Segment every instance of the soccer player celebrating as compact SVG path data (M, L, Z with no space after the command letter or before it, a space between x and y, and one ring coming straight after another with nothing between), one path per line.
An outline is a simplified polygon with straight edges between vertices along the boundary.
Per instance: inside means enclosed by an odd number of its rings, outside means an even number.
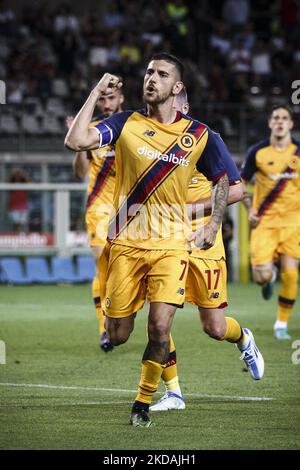
M137 397L133 405L131 416L131 425L148 427L152 425L148 412L152 397L156 390L169 354L169 339L172 322L177 307L183 305L188 267L188 248L186 240L185 207L186 192L195 167L208 178L215 182L215 188L212 213L208 222L201 231L201 243L204 250L213 246L227 203L229 187L228 179L216 135L205 125L174 110L173 100L183 87L183 66L177 58L169 54L162 53L153 57L148 65L144 79L143 94L147 107L145 112L127 112L119 113L90 128L89 123L100 94L105 93L108 87L119 88L121 84L118 78L106 73L94 89L77 115L65 139L65 145L76 151L80 151L115 144L116 180L114 199L115 214L110 221L108 237L111 244L108 263L106 289L106 310L108 334L113 346L126 342L134 327L135 314L143 306L147 292L150 307L148 321L148 342L142 360L142 376ZM199 233L195 231L192 238L199 243Z
M100 347L103 351L108 352L113 350L113 346L108 339L105 326L105 319L101 303L99 280L98 264L106 241L110 211L112 207L113 198L115 183L115 153L113 145L109 145L99 149L77 152L73 161L73 166L74 174L83 181L89 172L89 181L87 195L86 213L85 217L89 239L89 243L95 262L96 270L92 285L92 293L99 325L100 341ZM124 100L124 95L120 89L114 90L108 88L106 92L100 95L97 104L101 116L92 119L90 126L96 126L104 119L118 112L122 111L122 104ZM73 118L69 117L66 120L68 128L72 126Z
M194 247L189 256L189 267L186 285L186 301L198 306L199 314L204 331L212 338L221 341L225 340L231 343L235 343L242 353L241 357L244 361L252 378L258 380L262 378L264 371L264 360L256 346L251 331L246 328L242 328L234 318L223 315L227 304L227 270L225 260L225 252L222 237L221 226L218 231L215 243L210 249L204 250ZM194 231L208 222L210 216L205 214L211 211L211 199L212 183L206 179L204 175L195 170L189 185L187 195L187 203L194 209L190 212L192 219L192 230ZM172 337L170 337L170 354L165 368L162 374L162 378L165 384L166 392L158 402L150 407L150 411L165 411L173 409L185 409L185 404L179 383L175 345ZM230 183L228 205L241 200L243 196L243 187L238 170L221 138L217 136ZM184 88L174 99L174 108L187 115L189 108L186 90Z
M245 200L245 204L248 210L251 229L251 261L253 278L256 283L262 286L262 296L267 300L271 298L276 277L275 261L279 261L282 286L279 293L277 319L274 325L274 337L281 340L291 339L286 328L297 295L298 273L300 251L300 143L292 139L291 132L293 126L292 113L286 105L278 105L273 108L268 123L271 130L270 138L258 143L249 149L244 167L241 174L245 184L249 183L255 174L254 192L253 198L249 195Z

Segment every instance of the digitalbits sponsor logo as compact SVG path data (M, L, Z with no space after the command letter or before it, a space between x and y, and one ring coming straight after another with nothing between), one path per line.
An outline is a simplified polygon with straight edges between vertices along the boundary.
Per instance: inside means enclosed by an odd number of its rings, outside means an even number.
M4 341L0 340L0 365L5 365L6 363L6 346Z
M147 159L151 160L155 159L164 161L183 166L184 167L186 167L191 163L183 157L182 156L178 157L173 153L167 154L162 154L160 151L156 150L150 149L146 146L138 147L137 151L139 155L143 155L147 157Z

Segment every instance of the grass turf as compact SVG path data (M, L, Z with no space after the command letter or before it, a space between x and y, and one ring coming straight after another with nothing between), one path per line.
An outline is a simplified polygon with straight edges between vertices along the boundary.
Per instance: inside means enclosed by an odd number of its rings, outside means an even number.
M90 286L19 287L0 287L0 339L6 343L7 363L0 366L0 449L60 449L147 450L256 449L300 449L300 365L292 364L292 341L277 341L273 338L272 327L276 310L276 296L269 303L261 299L259 289L253 285L233 285L229 286L230 306L227 312L253 331L257 342L265 358L266 368L264 379L258 382L252 380L239 360L239 353L232 344L213 341L201 332L196 308L188 305L176 313L173 330L176 347L181 386L186 399L186 410L151 414L157 426L148 429L132 428L128 423L131 406L139 379L141 358L146 342L146 309L139 313L134 331L128 343L119 347L112 353L104 354L98 347L97 323L90 296ZM299 311L296 304L295 311L290 323L290 330L293 340L300 339ZM27 384L27 386L14 386L10 384Z

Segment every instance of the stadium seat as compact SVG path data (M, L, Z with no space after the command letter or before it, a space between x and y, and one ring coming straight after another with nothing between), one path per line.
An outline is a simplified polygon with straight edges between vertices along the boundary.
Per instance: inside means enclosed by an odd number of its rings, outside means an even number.
M19 132L19 128L17 124L16 118L12 115L8 114L2 114L0 118L0 129L1 133L8 135L12 135L20 133Z
M86 279L82 277L75 272L73 261L71 258L67 258L53 257L51 260L52 271L53 275L57 278L59 283L79 283L86 282Z
M25 261L26 271L28 278L30 278L33 283L44 284L54 284L59 282L59 279L54 275L49 272L48 264L46 259L42 257L27 257Z
M4 258L0 258L0 262L1 276L3 281L10 284L21 285L27 285L32 283L32 280L26 275L24 273L21 261L19 258L11 257L6 257Z
M61 99L59 98L52 97L48 99L46 106L46 114L49 115L57 117L64 117L66 116L66 112L65 107Z
M59 122L59 121L55 115L48 114L43 118L42 123L42 128L44 133L48 135L59 135L65 132L64 128Z
M42 133L42 130L37 118L33 115L23 115L21 119L21 127L23 131L27 134L37 135Z
M79 275L87 281L90 282L92 281L95 275L95 264L94 260L92 256L78 256L77 261L77 267L78 275Z

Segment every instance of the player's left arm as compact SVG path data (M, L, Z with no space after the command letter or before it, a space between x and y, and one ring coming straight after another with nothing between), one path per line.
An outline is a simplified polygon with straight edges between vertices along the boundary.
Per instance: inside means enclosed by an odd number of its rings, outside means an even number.
M218 134L215 133L208 129L208 136L206 144L201 156L197 163L196 167L198 171L204 174L207 178L215 183L215 190L212 199L212 211L210 221L202 228L192 234L189 238L190 241L195 240L196 245L204 249L209 249L214 245L217 233L221 225L224 213L227 206L229 193L229 185L228 170L224 162L224 155L226 151L230 155L223 141Z
M242 182L231 183L229 179L229 192L227 206L231 205L244 199L244 187ZM191 204L192 208L192 213L191 211L192 216L196 216L197 210L197 206L200 205L204 216L207 216L211 214L212 206L212 195L210 197L198 200ZM214 188L212 192L216 189Z
M211 217L210 222L204 226L203 241L202 249L209 249L214 245L217 233L222 224L223 216L225 212L227 206L229 193L229 182L227 174L226 174L217 181L212 203L213 205Z

